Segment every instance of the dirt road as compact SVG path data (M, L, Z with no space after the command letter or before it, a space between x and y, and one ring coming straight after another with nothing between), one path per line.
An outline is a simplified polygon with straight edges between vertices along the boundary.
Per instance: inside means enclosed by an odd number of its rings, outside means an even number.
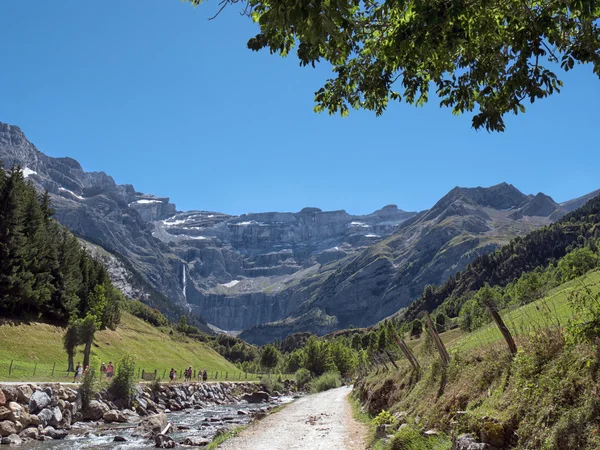
M352 412L347 397L352 389L343 387L304 397L296 401L279 412L275 413L252 425L237 436L221 445L218 449L229 450L280 450L288 449L333 450L364 450L366 446L366 427L352 418Z

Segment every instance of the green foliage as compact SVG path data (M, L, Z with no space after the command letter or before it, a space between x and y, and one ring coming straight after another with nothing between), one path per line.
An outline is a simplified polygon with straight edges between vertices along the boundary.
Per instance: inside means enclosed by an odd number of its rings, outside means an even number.
M553 1L524 5L520 2L495 0L479 6L464 2L451 5L440 1L434 3L413 1L401 2L331 0L324 2L303 2L284 0L275 3L263 0L255 0L244 4L245 12L260 28L259 33L248 41L248 48L257 51L263 49L286 56L294 50L301 65L315 65L321 61L332 66L333 75L315 95L315 110L347 115L350 109L364 108L381 115L391 101L402 101L419 107L427 103L432 89L441 106L449 107L454 115L474 112L471 125L491 131L504 131L504 116L508 113L524 113L526 102L533 102L560 91L562 83L554 71L559 68L566 71L581 63L592 63L595 74L600 75L598 10L594 3L578 2L565 7L563 2ZM200 4L203 0L187 0L193 4Z
M330 343L330 353L333 364L343 378L347 372L353 373L358 364L358 360L355 352L340 339Z
M317 377L335 368L331 357L329 345L325 342L318 339L314 336L311 336L308 340L304 349L305 359L304 367Z
M399 429L390 442L390 450L450 450L452 446L452 442L443 436L427 437L423 436L416 427L409 425L405 425Z
M272 393L276 391L280 393L284 390L284 388L283 383L277 380L273 380L272 378L266 376L261 378L260 384L263 389L268 393Z
M378 426L381 425L392 424L396 421L395 420L394 416L388 411L387 412L384 408L373 420L374 425Z
M570 320L567 329L569 340L573 343L587 343L597 345L600 343L600 292L594 292L587 286L582 286L582 288L571 293L569 302L575 313L574 317Z
M600 257L590 249L585 247L576 249L564 256L558 263L558 269L561 275L561 281L563 282L571 280L580 276L592 269L598 267L600 261Z
M311 372L306 369L302 368L298 369L295 375L296 381L296 383L299 389L303 389L307 387L313 378Z
M124 303L124 307L132 314L137 317L157 327L164 327L169 326L169 320L161 313L157 310L137 300L132 300Z
M79 392L81 396L82 404L84 409L88 407L90 403L94 398L99 389L99 381L98 377L99 367L99 363L97 358L93 358L89 364L87 373L84 373L83 381L79 388Z
M126 355L118 362L116 373L109 388L111 392L116 398L120 399L129 405L134 394L136 382L135 377L135 369L136 365L134 356Z
M410 334L411 338L419 338L421 335L423 331L423 324L420 320L416 319L414 320L413 320L410 326Z
M342 380L340 375L338 371L329 371L324 373L310 382L310 391L314 393L322 392L331 389L339 387L342 385Z
M265 346L262 351L260 357L260 365L265 368L269 370L269 371L276 367L280 358L280 352L276 349L274 345L270 344Z

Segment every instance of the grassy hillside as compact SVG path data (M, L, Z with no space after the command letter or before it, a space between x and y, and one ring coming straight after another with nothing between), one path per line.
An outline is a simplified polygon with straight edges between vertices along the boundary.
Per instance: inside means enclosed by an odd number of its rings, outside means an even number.
M441 335L451 355L451 362L447 370L443 368L435 351L427 351L421 339L409 341L423 369L417 377L405 360L398 361L399 370L374 369L358 383L356 392L372 419L383 410L399 414L396 419L380 414L379 420L388 417L392 424L388 434L393 434L394 438L377 442L374 448L385 450L410 449L418 450L451 448L450 436L469 432L479 439L497 443L499 448L540 449L600 449L600 402L597 394L600 357L596 343L569 344L565 326L574 313L570 304L571 293L587 289L594 295L600 292L600 270L594 270L551 291L545 298L511 311L503 311L502 316L515 337L519 351L515 358L511 357L495 325L486 326L470 334L456 328ZM429 438L422 431L435 429L439 437Z
M168 331L157 328L127 313L123 313L122 320L116 331L106 330L97 333L92 354L98 356L101 361L115 363L124 355L128 353L135 356L138 368L148 371L157 370L160 378L173 367L180 370L191 365L195 369L204 368L211 372L220 371L220 379L227 370L230 374L240 372L234 366L205 344L176 333L172 335ZM40 323L18 323L12 322L0 324L0 380L7 381L14 380L41 381L66 381L67 358L62 344L63 328ZM75 360L83 361L82 346ZM12 373L9 375L10 362L13 361ZM51 375L54 366L54 376Z

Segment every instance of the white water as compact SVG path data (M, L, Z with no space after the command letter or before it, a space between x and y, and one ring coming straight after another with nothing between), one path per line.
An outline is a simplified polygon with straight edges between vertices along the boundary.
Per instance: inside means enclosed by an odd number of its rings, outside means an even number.
M183 294L184 297L187 301L186 288L186 264L183 264L182 267L182 276Z

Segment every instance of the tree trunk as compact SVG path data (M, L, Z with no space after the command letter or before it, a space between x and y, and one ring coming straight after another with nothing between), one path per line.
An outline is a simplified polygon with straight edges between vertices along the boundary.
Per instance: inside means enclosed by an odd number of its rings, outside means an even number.
M89 366L91 349L94 337L93 333L86 342L85 344L84 355L84 360L83 365L84 369Z
M393 335L398 345L406 358L416 371L420 371L420 366L417 359L411 351L403 340L393 331Z
M499 314L491 304L490 302L486 302L486 306L490 314L500 330L509 348L509 350L513 356L517 354L517 348L513 338L510 332L503 321Z
M445 367L449 366L450 359L449 355L443 343L440 338L428 312L426 311L425 313L427 325L432 338L437 348L444 366Z
M68 352L68 367L67 372L74 372L74 352Z

